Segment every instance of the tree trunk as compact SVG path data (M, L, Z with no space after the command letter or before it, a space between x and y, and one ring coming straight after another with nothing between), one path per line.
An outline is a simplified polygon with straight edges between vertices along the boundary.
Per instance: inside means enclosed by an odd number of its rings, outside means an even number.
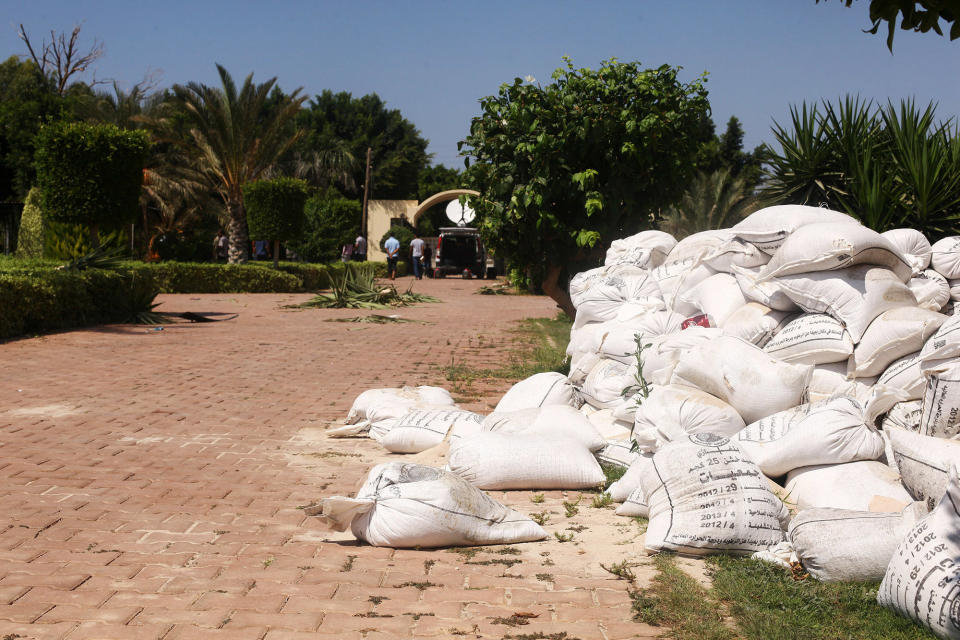
M280 240L274 240L273 249L273 263L274 269L279 269L279 258Z
M228 263L232 264L243 264L249 260L249 242L245 217L245 212L241 201L228 202L229 223L227 231L229 238Z
M565 312L572 321L576 316L576 310L572 302L566 283L560 283L559 281L562 270L560 266L548 264L547 270L542 283L542 287L545 294L553 299L561 310Z
M89 239L91 244L92 250L96 250L100 248L99 229L97 223L90 223L89 228Z

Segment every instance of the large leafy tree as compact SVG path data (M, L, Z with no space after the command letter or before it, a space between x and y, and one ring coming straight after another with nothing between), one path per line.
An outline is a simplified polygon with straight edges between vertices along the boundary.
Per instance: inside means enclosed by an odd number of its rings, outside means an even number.
M603 247L615 238L652 226L660 209L678 197L693 169L702 139L703 122L708 120L709 107L703 77L686 84L677 80L678 69L667 65L654 69L642 69L638 62L604 61L599 69L577 68L566 58L567 66L554 71L553 82L545 86L518 79L501 86L498 95L480 99L482 113L472 121L470 133L460 146L467 159L466 181L483 195L471 200L487 243L512 266L526 271L571 317L575 313L565 284L574 269L595 260Z
M416 198L419 172L428 165L427 142L414 125L403 117L399 110L387 108L386 103L374 93L355 99L350 93L325 90L317 95L299 115L298 123L306 133L297 150L303 160L311 162L316 158L346 174L335 181L349 197L360 197L364 179L367 148L372 148L372 192L377 198L394 199Z
M189 124L189 131L199 168L210 184L222 197L227 210L229 245L229 262L235 263L245 262L249 256L249 240L243 202L243 186L264 176L298 139L300 133L291 125L306 98L299 96L300 88L271 102L270 97L277 78L255 85L252 74L248 75L239 91L229 71L217 64L221 87L213 87L193 82L186 85L174 85L172 91Z
M949 40L960 38L960 24L957 20L960 15L960 10L954 0L869 0L869 19L872 23L870 28L864 31L875 35L883 25L887 28L887 45L891 53L897 24L904 30L925 33L932 31L942 36L944 35L940 22L942 19L949 28ZM854 0L842 0L846 7L851 7ZM818 3L827 0L815 0Z

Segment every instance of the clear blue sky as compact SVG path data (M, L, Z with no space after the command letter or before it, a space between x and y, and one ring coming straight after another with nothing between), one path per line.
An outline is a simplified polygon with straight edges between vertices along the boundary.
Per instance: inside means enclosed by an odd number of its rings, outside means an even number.
M214 62L222 63L239 80L251 71L259 82L274 76L287 92L299 86L310 96L327 89L362 95L374 91L416 125L429 142L434 162L463 168L455 144L467 134L471 117L479 114L478 98L496 93L499 84L530 74L545 83L566 54L579 66L596 67L603 59L638 60L646 66L681 65L683 81L709 71L708 90L718 133L732 114L742 120L747 148L771 139L771 121L786 121L789 105L852 93L883 101L913 96L921 102L936 101L941 120L960 115L960 44L932 34L897 33L892 56L886 48L883 35L867 35L868 0L858 0L850 10L838 0L817 4L812 0L635 0L631 1L495 0L463 2L423 0L334 2L297 0L265 2L210 0L150 2L107 0L0 0L0 56L27 53L15 32L20 21L36 41L53 30L68 31L80 21L85 44L95 37L105 45L105 55L96 66L97 77L114 79L127 89L152 71L158 73L159 87L190 81L217 84Z

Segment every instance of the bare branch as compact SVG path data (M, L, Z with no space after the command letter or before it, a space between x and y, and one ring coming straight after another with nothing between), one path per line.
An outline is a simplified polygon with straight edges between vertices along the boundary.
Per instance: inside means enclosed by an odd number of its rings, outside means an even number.
M71 78L88 70L94 62L104 55L104 46L95 39L87 52L81 54L79 46L79 36L81 29L81 25L75 25L69 37L64 33L57 34L50 30L51 40L49 44L45 40L41 42L41 55L37 54L32 45L23 25L21 23L18 35L26 44L31 57L44 75L52 74L56 83L58 94L63 96ZM94 84L103 83L97 81L94 77Z

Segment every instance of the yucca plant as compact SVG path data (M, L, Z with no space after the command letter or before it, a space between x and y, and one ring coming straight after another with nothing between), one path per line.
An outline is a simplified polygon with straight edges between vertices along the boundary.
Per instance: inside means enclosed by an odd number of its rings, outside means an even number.
M305 308L334 308L383 309L392 306L402 306L419 302L438 302L439 300L433 297L414 293L409 289L401 295L393 285L383 285L376 282L372 265L358 265L346 264L343 273L331 275L331 292L319 294L313 298L297 306Z

